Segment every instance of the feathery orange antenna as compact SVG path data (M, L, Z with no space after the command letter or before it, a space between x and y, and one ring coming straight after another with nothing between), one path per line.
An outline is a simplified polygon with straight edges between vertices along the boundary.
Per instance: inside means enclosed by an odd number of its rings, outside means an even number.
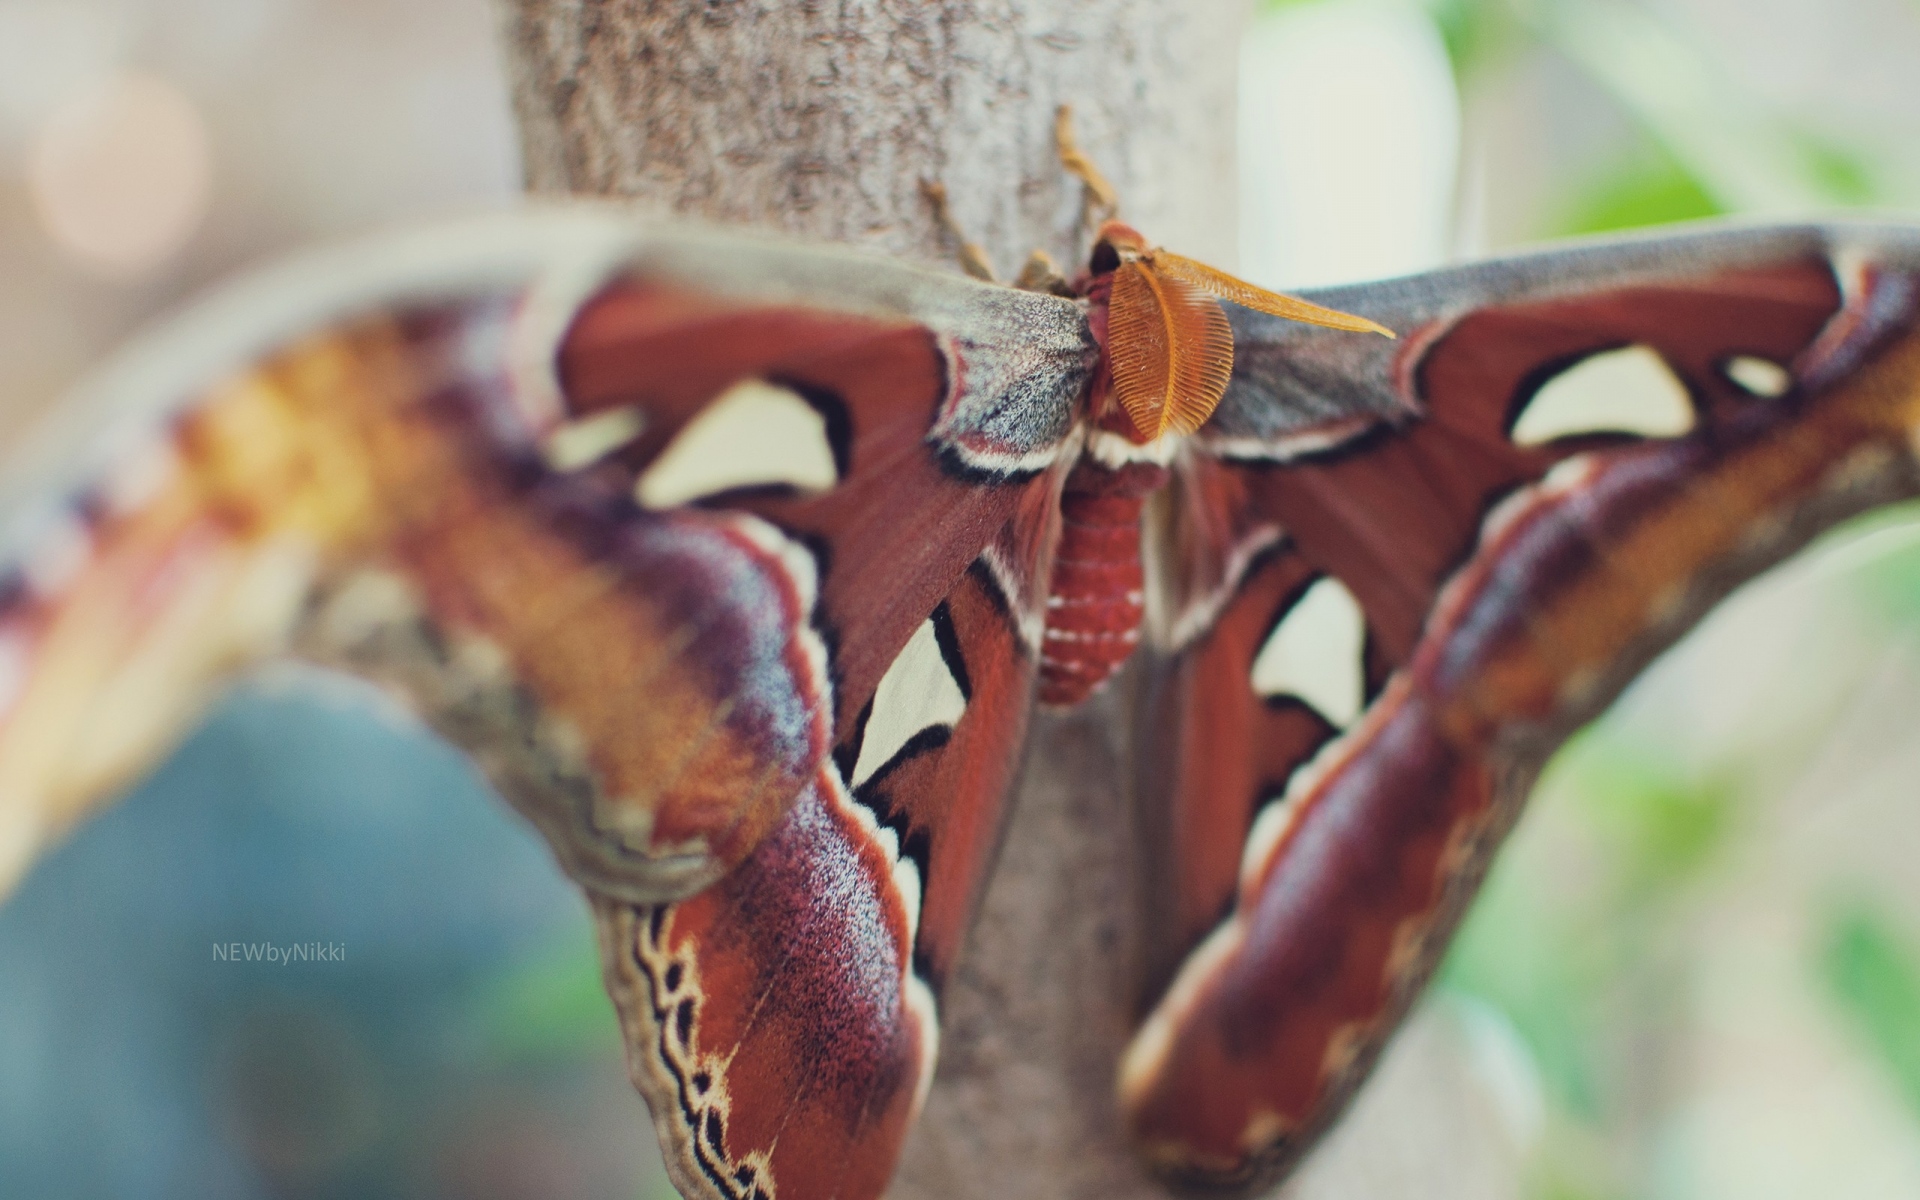
M1093 260L1095 274L1108 273L1106 344L1111 374L1111 393L1125 417L1125 427L1116 430L1141 445L1167 435L1196 431L1216 410L1231 379L1234 354L1231 328L1219 299L1279 317L1341 330L1395 336L1392 331L1368 319L1261 289L1202 263L1151 246L1139 231L1110 219L1098 229Z
M1397 336L1389 329L1367 318L1324 307L1293 297L1265 290L1197 261L1164 250L1152 249L1143 257L1159 272L1186 281L1218 298L1277 317L1335 329L1379 334L1392 339Z
M1122 263L1114 273L1108 308L1108 350L1113 392L1133 429L1129 439L1144 445L1168 433L1190 433L1199 428L1219 404L1232 374L1233 336L1223 310L1208 294L1180 279L1158 273L1135 261Z
M1265 290L1202 263L1152 246L1139 231L1113 218L1118 209L1117 192L1081 148L1074 132L1072 107L1062 104L1056 112L1055 133L1061 167L1085 185L1084 221L1103 218L1096 229L1087 294L1105 302L1104 345L1107 357L1110 399L1119 407L1097 416L1104 426L1139 444L1196 431L1218 407L1232 378L1234 356L1232 328L1220 300L1281 318L1346 331L1396 336L1372 320Z

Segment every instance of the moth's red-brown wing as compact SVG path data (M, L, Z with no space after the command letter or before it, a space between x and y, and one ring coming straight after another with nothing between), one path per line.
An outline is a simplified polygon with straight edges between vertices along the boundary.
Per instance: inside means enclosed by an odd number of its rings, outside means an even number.
M1920 241L1910 230L1859 229L1722 232L1584 248L1316 296L1317 302L1375 317L1402 332L1400 345L1288 328L1236 312L1245 352L1219 426L1203 431L1173 493L1168 638L1176 645L1157 698L1168 736L1148 770L1167 801L1166 857L1156 879L1165 990L1127 1055L1119 1084L1127 1118L1151 1162L1172 1176L1219 1184L1254 1183L1286 1168L1341 1109L1427 977L1546 754L1727 591L1842 517L1918 490L1913 441L1920 418L1920 336L1914 313Z
M476 761L547 837L565 868L593 892L637 1080L651 1104L679 1184L691 1195L876 1196L931 1070L937 985L950 967L996 836L1028 709L1058 488L1055 463L1096 350L1075 305L839 254L626 223L599 210L557 210L380 243L218 295L96 387L105 437L39 453L52 481L16 474L8 585L0 601L0 887L52 831L165 750L217 683L254 660L288 651L391 684Z
M0 764L19 822L0 843L19 861L104 791L160 753L218 680L256 659L288 648L399 687L540 825L568 870L587 885L643 903L687 894L743 859L813 778L904 642L1045 482L1096 350L1074 305L836 253L639 226L600 210L549 210L318 255L215 296L97 381L80 434L15 464L4 561L14 572L3 615L19 669L0 736ZM743 388L807 411L826 468L802 496L774 486L714 496L712 465L731 465L733 441L682 447L676 492L643 486L693 415Z
M674 1180L687 1196L873 1197L882 1192L932 1074L939 990L953 964L996 842L1033 695L1035 643L1057 521L1058 472L983 442L953 450L936 430L954 406L927 382L988 377L990 345L951 346L950 375L926 373L943 347L918 326L869 332L850 318L790 309L742 309L644 282L619 285L588 304L561 347L561 383L578 420L637 404L648 414L646 434L593 469L646 484L659 463L746 379L797 399L822 416L840 479L815 494L784 487L730 486L696 503L752 516L811 550L821 579L814 623L829 650L836 701L833 756L760 848L711 888L671 906L597 903L609 983L625 1022L631 1069L649 1101Z

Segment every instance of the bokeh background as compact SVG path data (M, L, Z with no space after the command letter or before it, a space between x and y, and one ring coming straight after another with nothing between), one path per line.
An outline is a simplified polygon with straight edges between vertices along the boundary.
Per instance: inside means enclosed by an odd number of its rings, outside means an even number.
M149 784L45 860L0 914L0 1197L668 1197L641 1105L625 1084L583 907L536 841L451 755L367 696L287 672L234 698ZM1920 511L1889 511L1853 526L1736 597L1556 760L1430 998L1361 1107L1370 1122L1426 1087L1478 1123L1438 1194L1558 1200L1920 1197ZM1393 274L1553 237L1723 214L1794 215L1861 207L1920 214L1920 0L1299 0L1263 5L1245 44L1242 105L1243 273L1275 287ZM9 439L134 326L215 278L291 245L424 216L511 203L519 174L485 0L0 0L0 439ZM236 941L343 944L345 962L215 962L212 946Z

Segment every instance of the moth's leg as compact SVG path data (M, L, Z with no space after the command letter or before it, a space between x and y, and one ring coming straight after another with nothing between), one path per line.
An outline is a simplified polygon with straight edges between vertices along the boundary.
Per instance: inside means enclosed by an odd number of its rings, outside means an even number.
M1055 260L1043 250L1036 249L1029 256L1014 281L1014 286L1022 290L1047 293L1072 298L1075 294L1070 283Z
M1103 221L1114 218L1118 211L1117 193L1114 188L1080 147L1074 129L1071 105L1062 104L1057 110L1055 129L1059 160L1064 170L1085 185L1081 220L1090 232Z
M952 215L947 192L943 184L934 181L922 180L921 190L933 208L936 219L943 229L959 246L958 259L964 271L973 277L993 284L999 281L984 250L979 244L968 239L964 229Z

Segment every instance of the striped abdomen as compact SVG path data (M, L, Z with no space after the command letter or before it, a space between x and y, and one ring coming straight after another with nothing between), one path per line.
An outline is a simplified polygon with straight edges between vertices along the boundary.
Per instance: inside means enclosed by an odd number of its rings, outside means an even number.
M1054 706L1071 706L1086 698L1124 663L1138 645L1143 615L1143 569L1140 555L1141 515L1146 496L1166 483L1167 469L1153 464L1134 464L1115 470L1085 460L1072 470L1062 496L1062 531L1052 573L1040 667L1039 702Z

